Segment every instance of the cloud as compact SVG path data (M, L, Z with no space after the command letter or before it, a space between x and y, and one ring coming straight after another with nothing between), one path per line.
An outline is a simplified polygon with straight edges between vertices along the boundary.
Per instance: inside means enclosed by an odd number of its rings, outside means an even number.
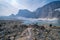
M29 9L27 10L33 11L37 9L39 7L41 7L51 1L53 0L0 0L0 16L4 16L12 14L16 14L17 13L19 9Z
M13 13L13 14L17 14L16 13L18 9L13 6L6 1L2 1L4 0L0 1L0 16L7 16Z

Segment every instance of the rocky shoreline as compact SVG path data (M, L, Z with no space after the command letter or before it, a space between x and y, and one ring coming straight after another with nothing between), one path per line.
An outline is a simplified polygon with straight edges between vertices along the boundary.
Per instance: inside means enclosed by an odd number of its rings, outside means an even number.
M3 21L5 20L0 20L0 40L22 40L19 38L23 38L24 40L24 37L21 37L21 34L29 25L21 24L23 23L21 21L17 21L7 20ZM52 24L48 25L43 25L31 24L29 24L33 26L32 27L34 28L34 38L33 36L34 40L60 40L60 27L52 26Z

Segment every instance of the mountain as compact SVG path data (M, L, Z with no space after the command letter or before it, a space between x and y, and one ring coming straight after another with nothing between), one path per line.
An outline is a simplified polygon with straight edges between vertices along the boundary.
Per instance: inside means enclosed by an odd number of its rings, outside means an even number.
M60 18L60 11L57 10L53 12L52 17Z
M4 18L9 19L19 19L20 17L23 18L60 18L60 1L54 1L52 2L51 2L47 4L42 7L38 8L33 12L30 11L26 9L22 10L19 10L17 14L16 15L12 14L10 16L6 17L0 17L0 19L6 19Z
M55 15L58 17L58 15L60 15L58 11L55 11L55 9L57 9L60 8L60 1L54 1L54 2L49 3L40 8L39 8L35 12L37 18L45 18L48 17L48 18L52 18L55 17ZM57 12L55 13L55 12ZM57 15L56 14L57 14Z
M30 10L23 9L25 10L19 10L18 14L15 15L18 17L23 17L30 18L34 18L35 16L34 17L35 14L34 13L29 11Z
M25 9L23 10L19 10L18 14L15 15L17 16L21 17L20 16L22 17L31 18L52 18L57 17L57 19L60 15L59 13L60 13L59 11L55 11L55 10L60 8L60 1L54 1L52 2L51 2L47 4L42 7L37 9L37 10L33 12L29 12L31 11Z
M12 14L11 13L10 17L14 17L16 15Z

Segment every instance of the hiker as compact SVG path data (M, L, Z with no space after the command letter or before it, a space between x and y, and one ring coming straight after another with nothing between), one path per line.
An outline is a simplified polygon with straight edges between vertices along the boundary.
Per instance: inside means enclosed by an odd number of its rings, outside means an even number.
M52 24L48 25L51 27L52 27Z

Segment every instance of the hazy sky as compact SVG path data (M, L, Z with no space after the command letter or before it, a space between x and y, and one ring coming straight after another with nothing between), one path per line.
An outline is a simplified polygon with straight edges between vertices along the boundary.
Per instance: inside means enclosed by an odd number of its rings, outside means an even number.
M46 4L53 1L57 1L55 0L0 0L0 16L7 16L11 14L16 14L17 13L19 9L27 9L31 11L33 11L40 7L44 6Z

